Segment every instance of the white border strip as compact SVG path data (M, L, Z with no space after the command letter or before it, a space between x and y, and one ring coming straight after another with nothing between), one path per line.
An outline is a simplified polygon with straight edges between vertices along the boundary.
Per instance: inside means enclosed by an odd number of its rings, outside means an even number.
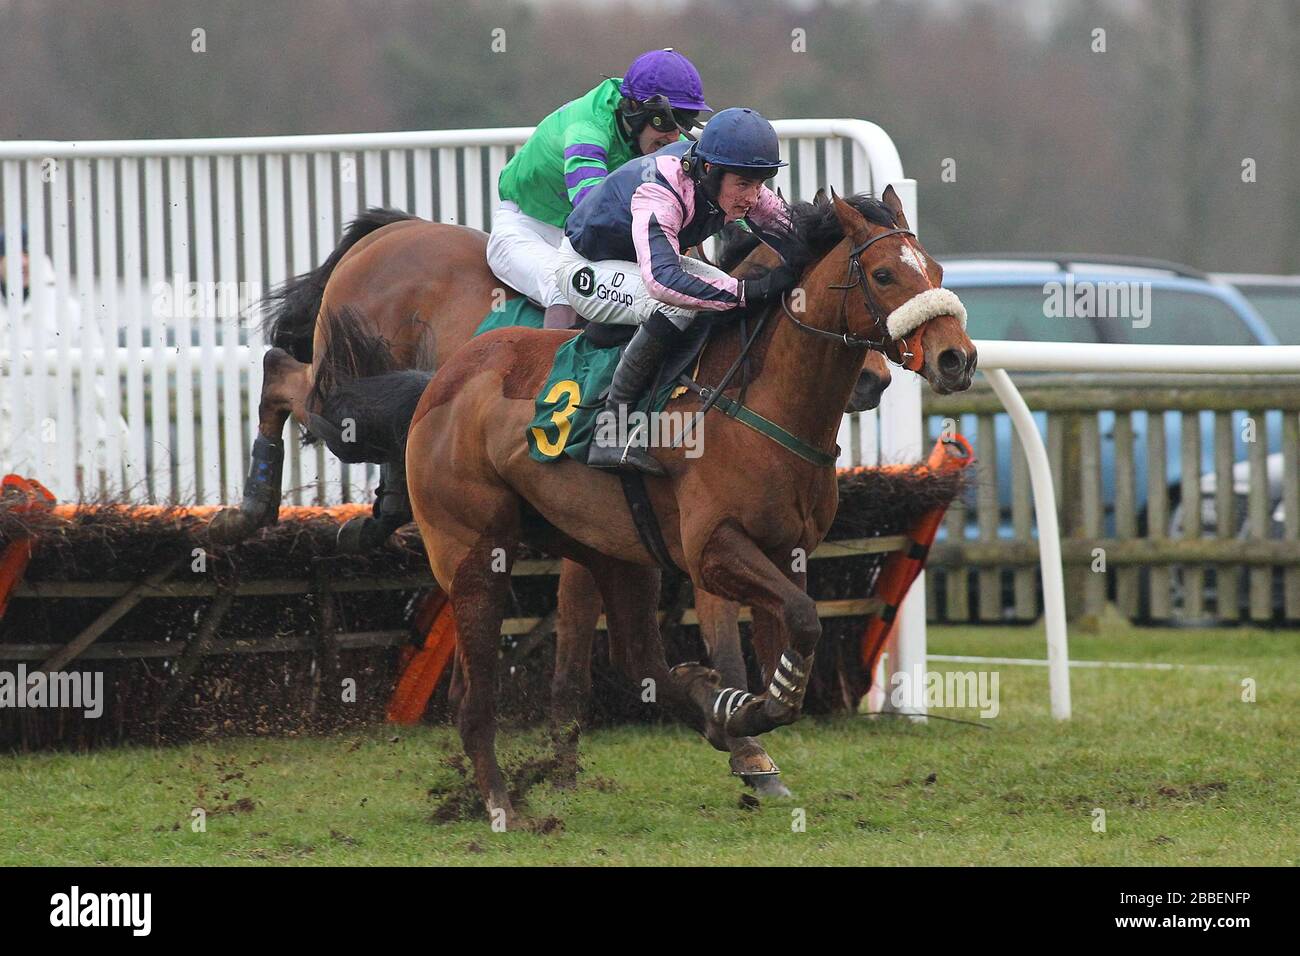
M1101 669L1170 670L1221 670L1232 669L1230 665L1208 665L1153 662L1131 662L1075 659L1067 661L1070 667ZM1049 666L1050 662L1045 659L1028 659L929 654L926 658L931 661L1026 666Z

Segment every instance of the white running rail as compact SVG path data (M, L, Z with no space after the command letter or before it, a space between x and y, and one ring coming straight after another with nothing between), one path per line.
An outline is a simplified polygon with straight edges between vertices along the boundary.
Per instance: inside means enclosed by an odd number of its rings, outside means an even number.
M26 228L32 255L32 290L23 301L20 260L9 256L0 300L0 467L38 477L64 501L105 492L142 501L217 504L238 502L256 417L264 343L249 302L293 275L315 268L335 246L344 226L358 211L374 205L399 207L426 218L487 229L495 202L497 174L532 128L222 139L0 143L0 226L10 237ZM891 139L874 123L851 119L777 120L788 167L775 182L788 197L811 198L817 187L880 193L891 182L901 197L914 224L915 181L906 179ZM348 469L321 449L300 450L292 439L286 472L286 501L329 503L365 499L374 482L374 469ZM842 464L919 458L919 392L912 404L911 385L890 389L889 406L918 404L900 434L888 431L882 448L874 414L845 419Z

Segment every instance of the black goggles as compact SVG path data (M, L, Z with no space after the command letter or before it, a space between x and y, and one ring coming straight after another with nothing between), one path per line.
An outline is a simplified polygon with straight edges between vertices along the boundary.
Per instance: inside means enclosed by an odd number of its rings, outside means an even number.
M642 102L641 107L649 113L649 123L656 130L662 132L670 132L674 130L687 131L701 125L698 120L699 111L673 109L667 98L660 93Z

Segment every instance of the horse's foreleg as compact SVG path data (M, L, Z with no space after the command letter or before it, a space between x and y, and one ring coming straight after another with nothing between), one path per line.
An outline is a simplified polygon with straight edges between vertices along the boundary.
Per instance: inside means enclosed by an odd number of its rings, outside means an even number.
M589 568L599 588L605 610L611 648L621 647L623 652L615 656L621 670L634 683L646 702L662 704L695 730L705 733L708 728L698 712L670 678L657 617L660 589L660 573L657 569L606 558ZM719 735L712 743L720 749L726 749Z
M712 594L701 588L695 588L695 607L699 621L700 636L706 647L712 667L719 672L722 682L730 686L741 687L746 685L748 678L742 651L738 621L740 606L735 602Z
M305 421L305 401L311 386L311 367L299 362L283 349L273 347L265 354L263 383L259 405L258 433L253 442L250 467L244 486L242 504L237 508L226 508L217 513L209 524L209 535L219 544L236 544L260 528L277 523L280 504L284 457L283 430L288 417L301 409Z
M745 688L749 682L742 649L738 622L740 607L736 602L715 595L701 588L695 588L695 603L701 637L706 646L712 667L719 673L722 685L735 688ZM741 776L745 784L764 796L787 796L791 793L779 780L777 768L753 737L728 738L733 770Z
M556 623L556 659L552 687L552 731L559 768L554 782L557 787L572 786L576 781L580 728L586 717L591 689L591 664L596 625L601 612L601 599L595 580L586 568L572 560L563 560L560 571Z
M665 706L685 723L702 734L718 750L729 753L732 771L742 776L775 774L779 771L758 743L742 735L728 737L719 724L708 721L674 678L667 665L657 618L659 595L659 571L645 567L605 560L594 572L603 596L611 642L624 641L627 649L624 671L643 694L652 693L651 699Z
M733 523L722 523L713 532L700 557L700 584L717 594L770 613L780 625L786 647L778 661L767 690L756 698L741 687L720 687L717 674L699 666L678 668L677 675L694 702L704 711L711 723L725 727L728 736L743 737L760 734L798 719L811 672L812 658L822 631L815 603L804 591L804 574L784 571Z
M453 714L458 712L466 691L464 671L459 643L453 652L451 677L448 692L448 706Z
M779 664L780 656L786 645L786 636L782 629L780 619L763 608L754 608L754 618L751 630L751 640L760 670L762 684L765 686L770 683Z

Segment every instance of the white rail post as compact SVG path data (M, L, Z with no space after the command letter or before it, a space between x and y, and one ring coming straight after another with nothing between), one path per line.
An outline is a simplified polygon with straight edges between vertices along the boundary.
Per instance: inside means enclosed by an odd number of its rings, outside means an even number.
M1037 521L1041 571L1044 596L1044 615L1047 637L1050 706L1052 715L1057 720L1068 720L1071 715L1070 684L1062 560L1054 490L1046 449L1027 405L1005 371L999 368L981 369L1009 414L1025 453L1029 469Z
M924 685L927 657L925 574L923 569L911 586L897 613L896 622L886 647L888 663L877 670L872 683L882 692L868 700L868 706L890 711L897 710L912 714L914 721L925 722L926 706L924 696L914 693ZM883 394L879 416L882 464L911 464L924 459L924 430L922 410L922 376L900 369L892 369L892 384ZM913 231L918 231L916 180L894 177L890 181L904 206L904 212ZM901 707L894 707L891 698L896 681L902 681ZM883 193L885 184L876 182L877 191Z

